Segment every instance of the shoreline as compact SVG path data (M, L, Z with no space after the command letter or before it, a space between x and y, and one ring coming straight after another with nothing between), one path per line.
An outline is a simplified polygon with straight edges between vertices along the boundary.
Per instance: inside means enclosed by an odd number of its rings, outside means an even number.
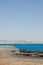
M19 55L16 55L15 52L10 51L15 49L16 52L16 49L12 47L7 47L9 46L6 47L2 47L2 48L0 47L1 50L3 48L3 51L0 50L0 65L43 65L43 58L32 57Z

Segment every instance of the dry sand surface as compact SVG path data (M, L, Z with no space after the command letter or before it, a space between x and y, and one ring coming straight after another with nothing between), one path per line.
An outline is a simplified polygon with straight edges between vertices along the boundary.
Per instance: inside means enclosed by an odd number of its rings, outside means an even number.
M11 50L6 51L7 47L6 48L4 47L0 47L0 65L43 65L43 58L31 58L27 57L29 58L22 56L17 56L12 52L11 51ZM10 49L11 49L11 48L10 47Z
M3 55L4 56L0 56L0 65L43 65L43 59L39 59L27 58L15 57L16 56L12 57Z

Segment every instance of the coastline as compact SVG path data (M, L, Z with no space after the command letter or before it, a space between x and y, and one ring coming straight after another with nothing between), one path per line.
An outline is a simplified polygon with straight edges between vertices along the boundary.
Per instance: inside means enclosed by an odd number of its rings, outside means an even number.
M3 47L4 46L0 47L0 65L43 65L43 58L31 57L26 56L28 57L25 56L22 56L20 55L21 56L17 55L14 54L16 53L11 51L14 50L16 51L16 49L11 46L5 46ZM2 49L2 50L1 51L1 49Z

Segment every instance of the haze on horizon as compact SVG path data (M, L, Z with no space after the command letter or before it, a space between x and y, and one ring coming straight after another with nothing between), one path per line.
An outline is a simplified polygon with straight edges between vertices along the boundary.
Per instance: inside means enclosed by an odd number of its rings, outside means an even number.
M25 40L28 41L43 41L43 0L0 0L0 40L24 40L24 36L25 38Z

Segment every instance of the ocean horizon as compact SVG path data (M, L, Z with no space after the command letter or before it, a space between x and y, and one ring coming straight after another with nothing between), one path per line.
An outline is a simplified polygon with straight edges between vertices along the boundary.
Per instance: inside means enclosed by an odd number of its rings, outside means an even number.
M20 50L25 50L36 51L43 51L43 44L40 43L36 44L37 43L32 44L28 43L30 44L26 44L22 43L24 44L16 43L12 43L14 44L0 44L0 46L12 46L18 48Z

